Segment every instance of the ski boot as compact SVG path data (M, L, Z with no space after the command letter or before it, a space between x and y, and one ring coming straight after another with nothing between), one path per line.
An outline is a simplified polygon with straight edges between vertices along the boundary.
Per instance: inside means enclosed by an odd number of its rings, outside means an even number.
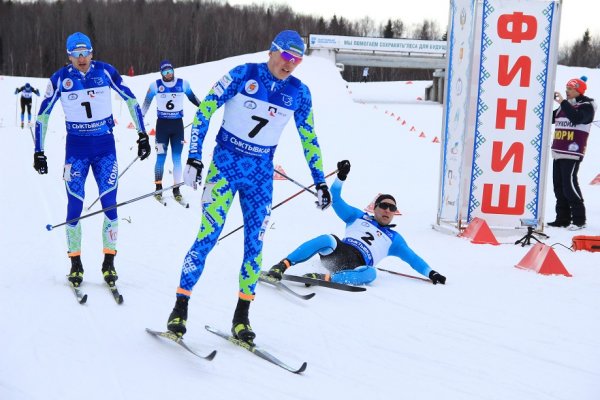
M114 267L114 260L115 254L106 254L102 266L102 271L105 282L110 286L114 286L115 282L118 278L116 271Z
M68 279L74 287L79 287L82 281L84 272L80 257L79 255L70 257L71 263L72 264L70 272Z
M21 126L20 124L22 130L24 127L24 122L21 122Z
M180 194L180 189L181 188L177 187L173 189L173 193L174 197L177 202L181 202L183 201L183 197L181 193Z
M154 198L160 202L162 202L162 192L157 194L156 195L155 193ZM157 183L156 186L156 191L164 189L161 183Z
M330 281L330 277L329 274L315 273L307 273L303 275L303 276L308 278L322 280L326 281ZM305 283L305 286L308 287L313 286L309 283Z
M186 327L188 308L189 297L183 296L178 296L174 307L169 317L167 325L167 329L175 334L181 338L186 332Z
M282 261L270 268L266 275L279 281L282 279L283 275L285 272L291 265L290 261L287 259L283 259Z
M235 311L231 330L233 337L249 344L254 345L253 341L256 336L251 327L248 316L250 301L238 299L238 303Z

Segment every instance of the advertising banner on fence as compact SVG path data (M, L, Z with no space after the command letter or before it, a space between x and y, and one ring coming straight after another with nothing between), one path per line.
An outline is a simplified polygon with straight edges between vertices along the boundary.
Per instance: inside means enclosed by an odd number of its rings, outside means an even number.
M392 52L414 53L445 54L447 45L446 41L419 40L413 39L398 39L378 38L325 35L321 35L309 34L309 48L314 49L339 49Z

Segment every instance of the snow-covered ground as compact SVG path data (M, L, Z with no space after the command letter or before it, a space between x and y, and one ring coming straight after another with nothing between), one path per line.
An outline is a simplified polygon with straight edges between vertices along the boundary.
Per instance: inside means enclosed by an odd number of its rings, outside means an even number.
M64 221L67 203L62 180L65 134L62 106L56 105L45 142L50 174L41 177L32 168L32 142L29 130L17 128L14 89L27 81L44 93L46 79L0 76L0 134L3 144L0 173L4 193L0 210L2 254L0 284L0 399L159 399L163 398L256 399L537 399L592 400L600 397L600 254L554 249L573 277L545 276L513 267L530 250L513 244L524 232L503 239L500 246L480 245L430 229L436 214L440 144L432 141L441 134L442 105L419 100L427 82L346 84L334 67L320 58L308 57L296 72L310 87L314 98L315 122L328 174L340 159L351 159L352 169L344 189L345 200L360 207L367 206L378 192L394 193L403 216L396 217L397 228L416 252L449 280L444 287L381 272L365 293L350 293L292 285L300 293L317 292L311 301L298 300L267 286L260 286L250 314L258 343L293 366L308 361L307 371L300 376L286 372L205 331L206 323L228 331L237 298L238 276L243 251L241 231L223 240L212 252L191 301L186 340L201 351L219 350L214 362L199 360L169 342L161 343L144 332L144 328L164 329L175 299L182 260L199 228L201 191L183 190L192 207L184 210L171 199L165 208L150 198L119 208L120 234L116 266L125 303L118 307L104 286L101 274L101 215L83 220L83 259L88 300L83 307L76 302L64 278L69 269L63 228L48 232L44 226ZM269 268L305 240L325 232L343 234L343 224L331 211L316 211L313 197L305 193L273 211L264 247L264 270ZM588 228L576 234L600 235L600 187L588 184L600 171L599 128L593 127L587 156L579 175L588 210ZM200 98L223 73L239 63L267 60L264 52L178 69L175 75L189 80ZM296 131L291 123L282 137L275 160L291 177L306 184L311 183ZM119 202L153 191L155 153L148 160L135 163L120 181ZM136 157L135 130L126 128L130 120L125 106L115 98L117 152L122 169ZM596 70L559 67L556 88L562 91L567 79L587 74L590 97L600 96L600 72ZM157 73L125 79L139 99ZM274 205L299 190L289 181L275 181ZM209 162L221 115L218 111L204 145L205 165ZM547 244L562 243L569 248L573 232L549 228ZM241 225L241 215L237 200L227 220L224 234ZM416 273L399 259L387 258L380 266L405 273ZM289 271L298 274L322 269L316 259ZM98 196L93 178L88 179L86 207ZM546 220L553 220L551 183L547 187ZM191 122L194 107L187 102L185 123ZM147 120L151 129L154 123L154 104ZM171 184L172 175L165 173L164 184Z

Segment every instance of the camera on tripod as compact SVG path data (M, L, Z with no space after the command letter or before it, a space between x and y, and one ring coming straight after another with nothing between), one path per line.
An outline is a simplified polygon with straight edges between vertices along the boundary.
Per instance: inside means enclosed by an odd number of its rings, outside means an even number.
M550 238L549 236L539 231L535 230L540 222L536 219L520 219L521 226L527 227L527 234L520 239L515 242L515 244L519 244L523 247L526 245L530 245L532 239L541 244L541 241L535 236L538 236L544 239Z

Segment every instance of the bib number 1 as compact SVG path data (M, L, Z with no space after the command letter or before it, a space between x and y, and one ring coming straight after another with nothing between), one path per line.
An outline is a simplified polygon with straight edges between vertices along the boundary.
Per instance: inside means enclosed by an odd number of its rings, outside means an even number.
M85 108L87 118L90 119L92 118L91 103L89 102L82 102L81 105L82 106Z

